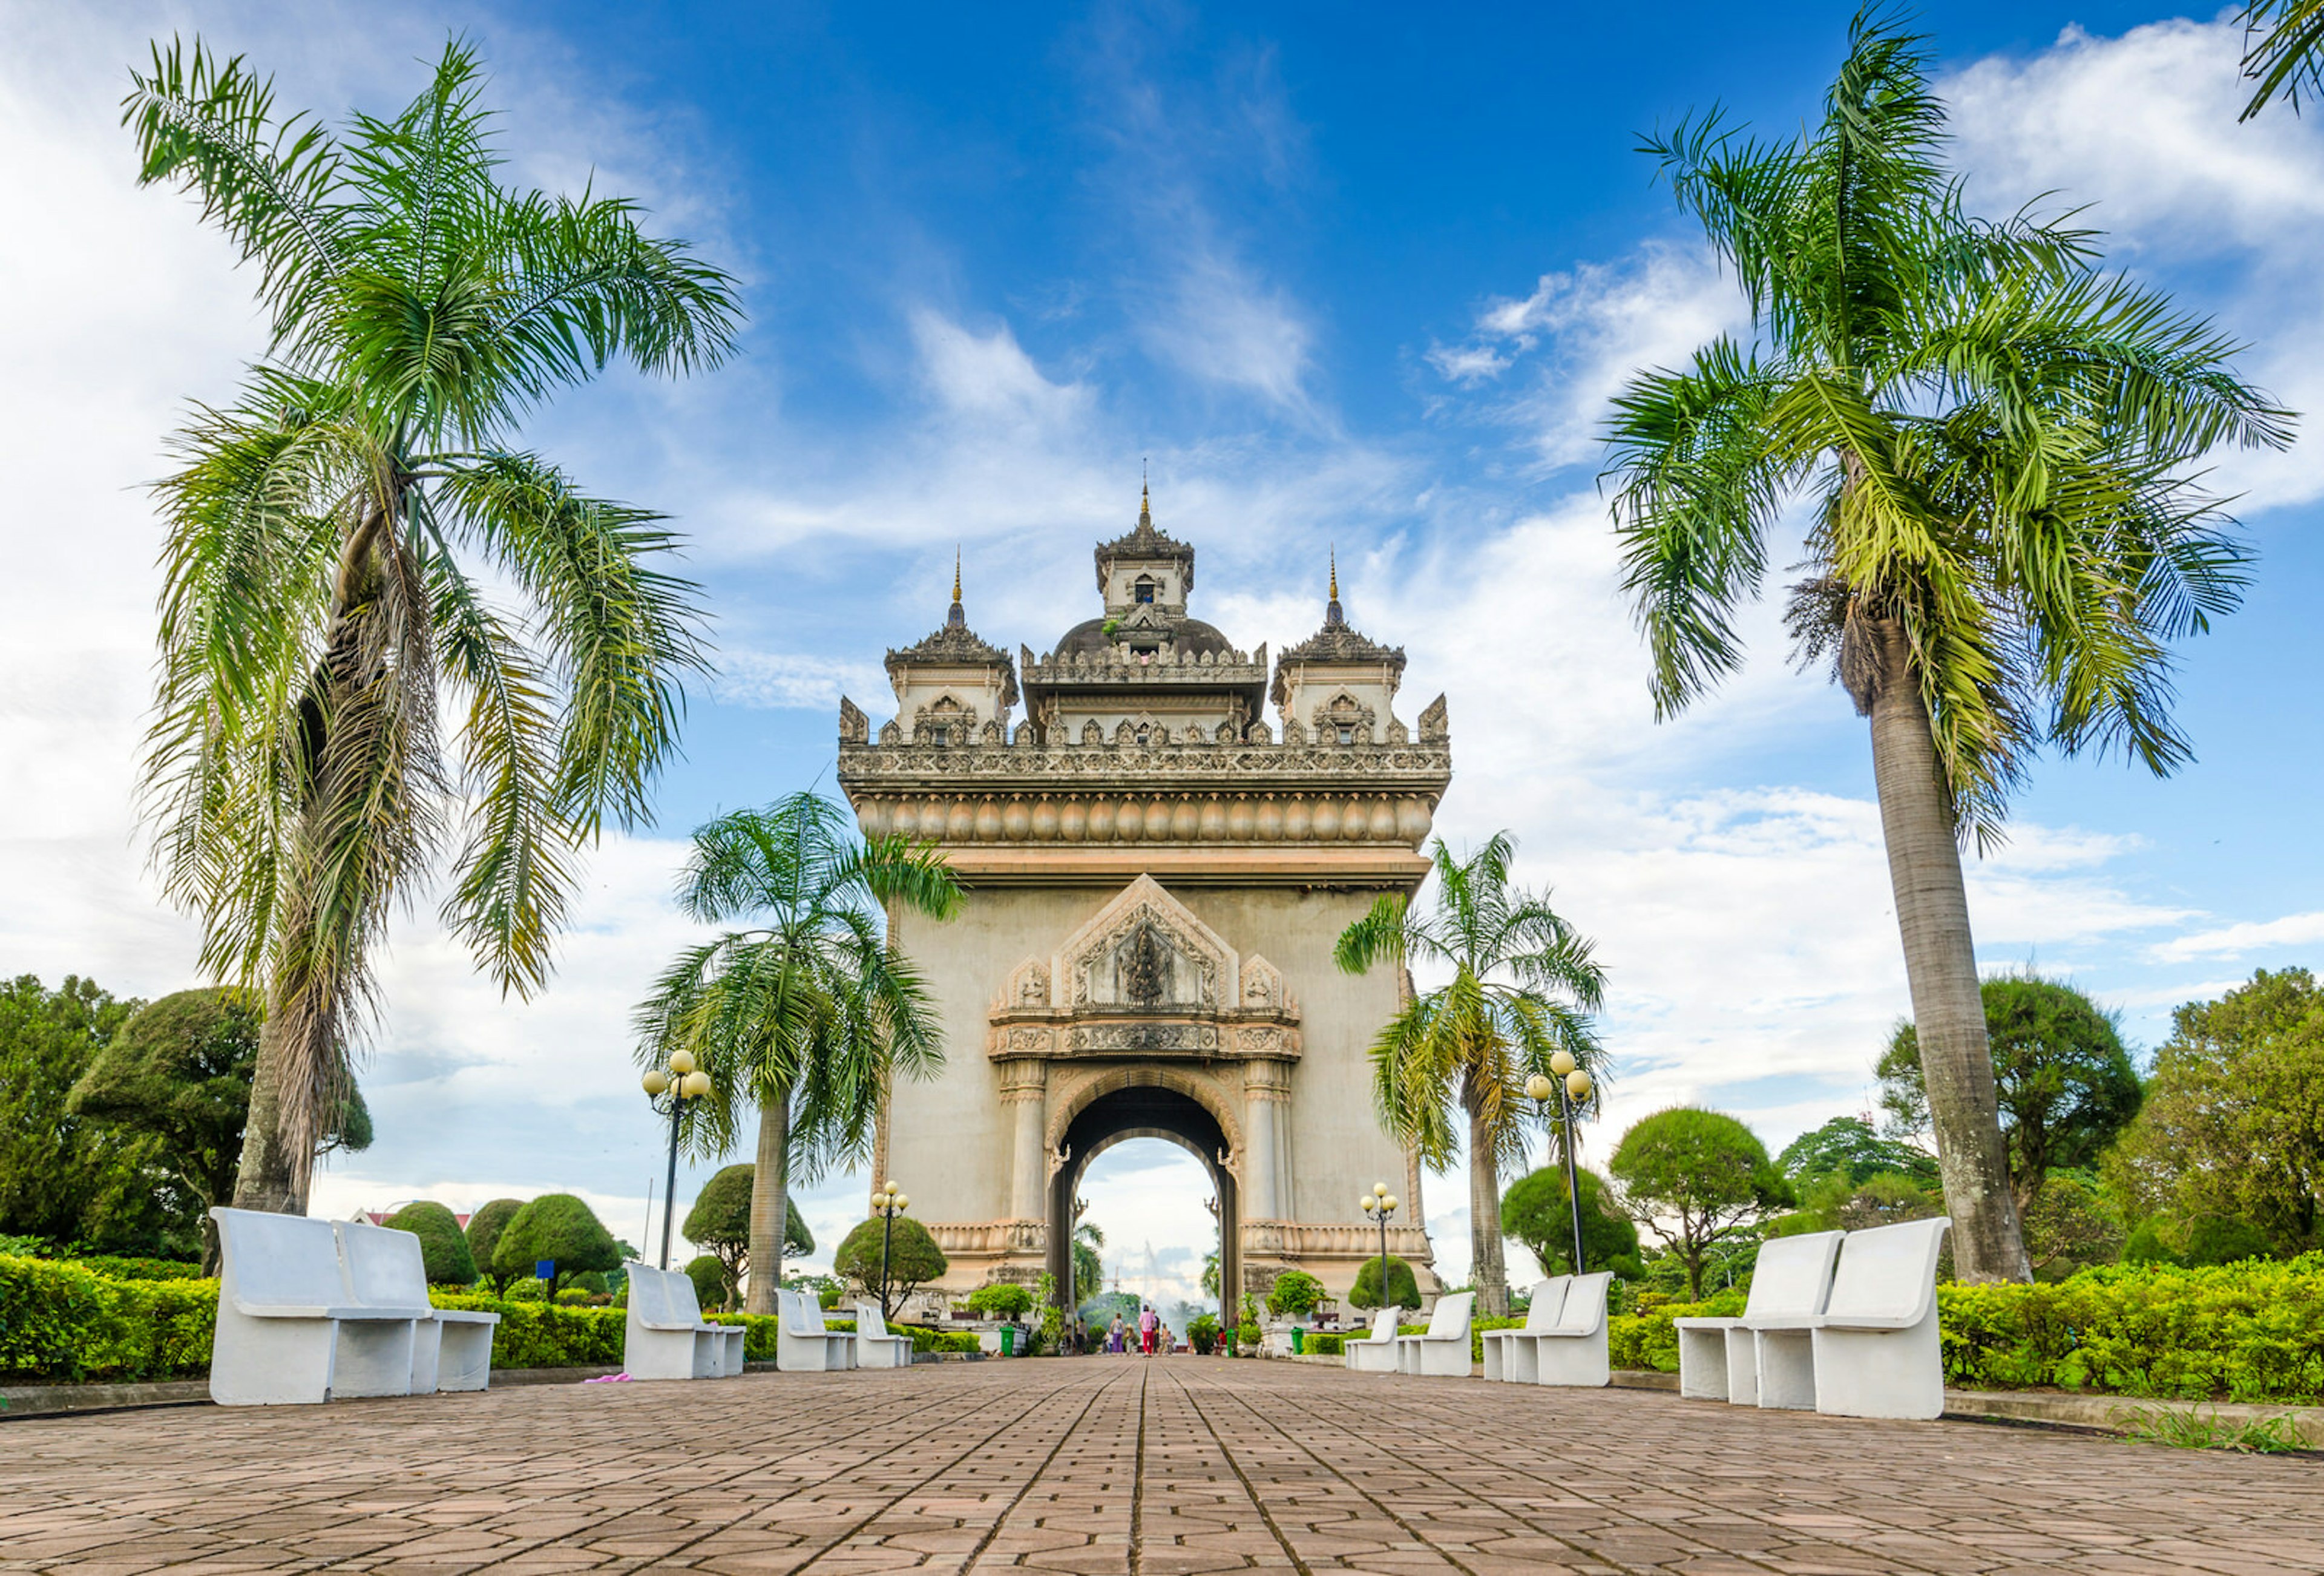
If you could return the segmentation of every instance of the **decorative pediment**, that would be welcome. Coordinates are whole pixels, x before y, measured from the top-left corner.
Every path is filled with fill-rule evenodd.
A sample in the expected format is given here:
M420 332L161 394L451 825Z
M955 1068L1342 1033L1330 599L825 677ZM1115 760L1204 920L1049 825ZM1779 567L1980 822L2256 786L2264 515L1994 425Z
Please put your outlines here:
M1216 1012L1231 1004L1222 1000L1222 991L1240 978L1239 959L1225 941L1148 875L1141 875L1066 940L1056 954L1053 974L1056 1004L1081 1011Z
M1281 971L1261 955L1254 954L1242 963L1238 1004L1245 1009L1281 1011L1289 1004Z
M1046 960L1028 956L1010 972L995 1004L997 1010L1012 1011L1046 1009L1051 1005L1049 963Z

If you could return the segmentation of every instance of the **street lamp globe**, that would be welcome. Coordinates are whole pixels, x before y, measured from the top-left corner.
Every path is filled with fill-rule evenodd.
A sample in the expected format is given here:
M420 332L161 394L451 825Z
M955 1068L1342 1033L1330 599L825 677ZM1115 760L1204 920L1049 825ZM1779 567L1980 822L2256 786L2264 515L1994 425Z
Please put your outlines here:
M1392 1212L1398 1207L1398 1200L1392 1194L1384 1198L1381 1203L1381 1208L1384 1212Z
M1384 1183L1375 1184L1374 1194L1376 1197L1385 1199L1388 1194L1388 1186Z
M682 1076L694 1071L696 1065L696 1059L690 1052L681 1048L673 1052L669 1058L669 1068L675 1073Z
M1528 1078L1524 1088L1527 1097L1538 1101L1545 1101L1552 1098L1556 1086L1547 1075L1536 1073Z
M1591 1092L1592 1085L1589 1075L1586 1072L1577 1068L1566 1075L1566 1087L1569 1097L1577 1102L1586 1100Z
M1577 1062L1570 1051L1562 1048L1554 1053L1550 1060L1551 1068L1559 1077L1568 1076L1576 1069Z
M1366 1194L1361 1199L1360 1205L1361 1211L1368 1215L1375 1212L1378 1207L1378 1201L1373 1195Z
M645 1073L641 1080L642 1089L651 1097L658 1097L666 1092L669 1085L669 1077L663 1069L656 1068Z
M706 1073L697 1069L685 1074L680 1086L682 1096L691 1099L698 1099L708 1095L712 1089L712 1080Z

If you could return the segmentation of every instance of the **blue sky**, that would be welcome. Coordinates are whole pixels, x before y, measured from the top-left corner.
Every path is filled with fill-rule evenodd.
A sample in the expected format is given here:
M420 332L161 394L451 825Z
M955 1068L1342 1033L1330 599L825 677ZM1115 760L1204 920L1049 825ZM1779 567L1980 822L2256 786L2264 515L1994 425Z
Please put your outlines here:
M618 1026L653 966L687 935L665 901L679 837L706 815L829 777L837 695L882 714L879 655L939 621L957 546L978 630L1040 650L1088 611L1087 544L1129 525L1144 463L1160 524L1201 548L1198 610L1244 646L1296 639L1316 624L1324 552L1336 543L1351 618L1411 653L1404 713L1449 692L1458 776L1438 825L1457 842L1508 826L1612 972L1610 1129L1682 1098L1737 1110L1774 1142L1868 1100L1870 1062L1904 1000L1860 723L1821 679L1792 674L1763 611L1748 671L1681 722L1652 723L1637 644L1614 592L1595 426L1621 376L1740 323L1740 308L1634 149L1638 134L1713 102L1771 132L1812 115L1842 48L1841 6L1666 8L1653 36L1600 8L1106 7L0 5L14 49L0 65L0 446L12 567L0 596L0 964L150 995L192 982L193 930L156 906L134 837L128 791L150 641L154 526L138 493L184 400L221 394L259 342L247 280L181 198L136 189L114 104L147 37L193 30L280 74L283 100L333 112L400 105L447 32L468 33L490 59L512 180L628 192L744 279L751 323L731 366L679 386L615 377L546 411L533 435L594 486L674 513L717 612L723 674L697 696L657 832L605 847L557 987L531 1006L503 1005L425 918L398 931L368 1080L381 1141L327 1176L320 1205L576 1188L634 1221L655 1161ZM2107 762L2046 762L2019 805L2014 842L1971 872L1982 962L2070 972L2151 1046L2175 1004L2324 944L2317 838L2317 447L2219 459L2264 559L2246 611L2183 652L2182 695L2200 762L2161 784ZM2298 409L2324 409L2324 309L2312 276L2324 226L2324 137L2284 112L2236 127L2236 29L2144 6L1926 6L1974 204L1997 210L2054 190L2112 234L2112 256L2253 343L2246 367ZM1096 1214L1177 1286L1207 1228L1191 1165L1139 1144L1108 1156ZM1431 1184L1429 1219L1452 1268L1467 1258L1460 1176ZM860 1213L861 1179L818 1189L808 1213L826 1237Z

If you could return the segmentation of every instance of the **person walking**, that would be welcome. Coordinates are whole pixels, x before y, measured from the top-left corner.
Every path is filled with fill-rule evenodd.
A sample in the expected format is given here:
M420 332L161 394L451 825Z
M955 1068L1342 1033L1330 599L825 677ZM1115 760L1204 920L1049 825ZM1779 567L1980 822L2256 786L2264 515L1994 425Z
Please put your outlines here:
M1106 1350L1112 1355L1124 1353L1126 1332L1121 1315L1118 1312L1114 1316L1107 1335Z
M1143 1355L1149 1357L1154 1354L1159 1325L1158 1316L1150 1305L1144 1305L1141 1310L1139 1323Z

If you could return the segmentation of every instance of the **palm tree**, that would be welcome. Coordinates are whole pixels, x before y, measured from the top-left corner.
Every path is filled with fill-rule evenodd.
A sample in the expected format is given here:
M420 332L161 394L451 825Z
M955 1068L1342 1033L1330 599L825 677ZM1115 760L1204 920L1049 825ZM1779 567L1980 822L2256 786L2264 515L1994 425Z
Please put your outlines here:
M892 1075L928 1077L942 1064L941 1033L921 975L889 945L882 905L900 905L942 918L957 909L962 889L936 846L895 837L857 842L846 810L812 792L796 793L762 810L734 811L697 828L678 899L687 916L706 924L760 921L681 953L637 1013L641 1062L654 1066L682 1047L711 1074L715 1089L692 1124L689 1143L699 1155L723 1155L733 1146L746 1101L761 1113L750 1218L748 1312L775 1313L788 1190L792 1171L812 1182L832 1166L866 1159Z
M337 136L305 114L278 116L270 83L194 44L159 49L124 102L148 182L189 191L257 269L272 328L269 352L225 408L200 408L175 441L183 466L157 486L167 525L156 705L143 776L156 864L170 897L201 914L207 969L263 991L267 1012L234 1203L247 1209L302 1210L313 1160L351 1077L351 1046L375 994L370 960L389 917L456 839L444 918L504 991L538 991L579 877L578 855L611 817L625 829L650 820L649 788L677 739L683 672L701 665L696 588L657 565L675 541L651 512L585 496L558 466L515 446L520 418L562 386L586 382L613 359L670 375L717 364L740 315L729 276L643 233L630 204L502 189L474 52L447 44L424 92L392 120L356 115Z
M1927 89L1924 42L1860 16L1821 124L1786 144L1743 141L1712 115L1646 144L1743 286L1759 329L1754 345L1714 340L1683 370L1642 373L1618 399L1610 436L1627 583L1650 648L1657 714L1673 714L1741 662L1734 608L1761 587L1773 530L1791 498L1809 497L1806 576L1794 588L1788 618L1804 661L1826 659L1869 724L1878 799L1960 1271L1965 1279L2027 1277L2007 1175L1956 838L1997 838L2008 797L2040 747L2118 749L2161 775L2190 757L2172 723L2168 643L2236 604L2244 558L2214 503L2177 474L2186 460L2222 442L2284 445L2290 419L2229 372L2234 346L2156 295L2094 270L2090 234L2019 217L1998 226L1970 219L1940 160L1944 109Z
M2246 28L2246 47L2242 67L2244 76L2257 85L2238 121L2249 121L2279 95L2286 98L2298 114L2303 91L2312 96L2324 90L2324 0L2251 0L2237 16Z
M1409 1002L1381 1031L1371 1047L1376 1109L1391 1134L1436 1171L1446 1169L1463 1146L1452 1113L1455 1103L1467 1116L1474 1283L1487 1316L1506 1317L1509 1300L1499 1217L1499 1167L1524 1161L1528 1106L1523 1089L1531 1074L1549 1074L1551 1056L1563 1048L1595 1075L1602 1056L1589 1017L1601 1003L1603 979L1588 942L1539 897L1508 884L1514 843L1502 833L1459 862L1441 837L1433 843L1435 911L1422 917L1401 893L1384 896L1339 938L1334 957L1342 971L1360 973L1381 963L1451 968L1451 982L1425 994L1410 993Z
M1093 1222L1084 1221L1075 1225L1071 1249L1074 1285L1071 1304L1075 1307L1102 1288L1103 1270L1101 1250L1106 1240L1102 1229Z

